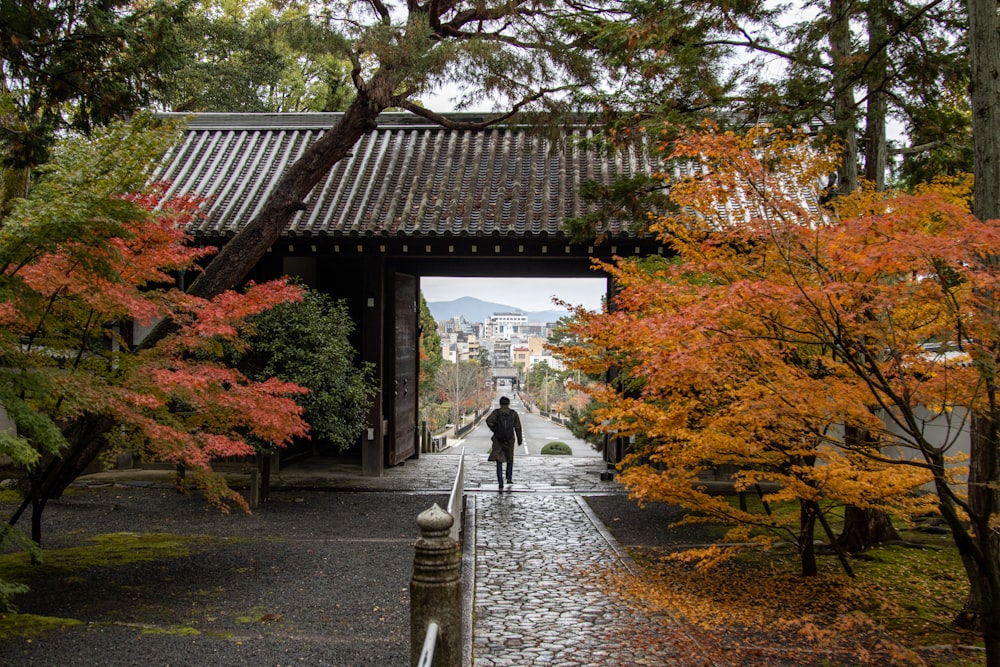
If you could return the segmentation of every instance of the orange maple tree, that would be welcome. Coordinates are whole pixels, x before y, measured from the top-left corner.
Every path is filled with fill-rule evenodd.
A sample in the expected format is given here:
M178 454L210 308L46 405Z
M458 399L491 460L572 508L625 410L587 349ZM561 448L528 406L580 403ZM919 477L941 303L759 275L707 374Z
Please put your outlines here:
M671 258L601 264L620 288L610 313L576 312L579 342L557 349L573 367L591 374L609 372L615 380L586 389L600 407L592 415L593 430L635 441L621 468L623 481L637 498L673 502L689 509L688 520L735 524L724 543L694 555L710 563L744 544L768 544L785 537L798 548L804 574L814 574L813 524L839 505L880 509L904 520L918 512L939 511L954 538L984 618L1000 613L1000 577L995 514L976 514L968 503L961 460L972 422L983 417L998 422L994 380L1000 348L1000 318L995 307L1000 271L991 258L1000 240L1000 225L975 219L953 189L928 187L914 193L862 193L824 205L817 184L831 172L837 154L815 149L797 135L760 128L744 136L707 131L680 132L676 140L662 143L667 164L694 164L693 174L659 173L676 207L670 214L653 216L650 226L674 252ZM732 469L730 490L759 495L757 507L738 507L712 492L712 471ZM781 501L797 502L800 511L788 517L771 511ZM867 437L844 438L850 429ZM999 640L984 630L987 642Z
M124 191L137 176L123 177L118 158L132 169L123 152L140 152L136 130L116 127L94 142L72 142L27 198L17 204L0 229L0 357L0 399L18 430L0 435L0 450L28 473L27 496L33 508L32 537L40 540L39 516L53 490L43 488L46 466L61 464L59 454L77 434L60 428L66 424L115 423L109 444L137 448L157 459L184 465L210 500L224 508L247 505L210 467L213 458L253 454L248 438L284 444L308 431L293 397L304 389L279 380L252 381L222 361L225 347L245 345L239 334L249 330L245 319L286 301L301 299L300 289L278 280L204 300L184 293L175 282L181 271L198 271L198 262L214 251L189 245L183 226L199 213L200 200L190 197L168 197L162 184ZM172 333L148 348L133 347L142 330L167 317L176 324Z

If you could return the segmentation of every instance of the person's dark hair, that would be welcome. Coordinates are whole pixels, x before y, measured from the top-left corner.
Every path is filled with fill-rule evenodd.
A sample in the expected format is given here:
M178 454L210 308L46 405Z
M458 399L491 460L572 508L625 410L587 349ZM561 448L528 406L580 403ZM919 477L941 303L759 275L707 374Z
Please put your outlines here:
M508 405L510 404L510 400L508 397L504 396L500 398L499 403L502 406Z

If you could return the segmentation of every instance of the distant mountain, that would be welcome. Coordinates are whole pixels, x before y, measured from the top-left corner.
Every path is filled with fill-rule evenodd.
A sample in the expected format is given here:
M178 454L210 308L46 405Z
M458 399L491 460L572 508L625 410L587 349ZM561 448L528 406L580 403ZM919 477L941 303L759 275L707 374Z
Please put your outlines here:
M461 297L461 298L449 301L428 302L428 307L436 322L462 316L469 322L482 322L488 317L501 312L517 312L524 313L532 323L543 322L555 322L561 317L568 315L567 311L560 310L524 311L513 306L492 302L488 302L472 297Z

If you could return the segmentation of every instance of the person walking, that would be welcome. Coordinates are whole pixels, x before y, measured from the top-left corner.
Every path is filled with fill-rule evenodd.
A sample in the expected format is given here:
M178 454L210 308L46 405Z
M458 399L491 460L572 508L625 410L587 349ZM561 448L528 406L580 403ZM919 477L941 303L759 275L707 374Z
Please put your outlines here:
M510 408L510 399L504 395L499 401L500 407L494 410L486 419L486 423L492 434L492 446L488 461L496 461L496 468L499 490L504 490L503 464L506 463L506 484L512 484L512 473L515 439L518 446L523 444L522 428L518 414Z

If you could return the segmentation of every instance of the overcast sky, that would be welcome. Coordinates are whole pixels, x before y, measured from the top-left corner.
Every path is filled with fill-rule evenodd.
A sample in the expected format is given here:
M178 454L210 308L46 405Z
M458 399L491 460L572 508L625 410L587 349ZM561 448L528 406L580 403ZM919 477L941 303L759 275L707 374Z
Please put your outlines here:
M449 301L467 296L490 302L511 306L526 311L552 310L558 308L551 302L554 295L574 305L581 305L592 310L600 310L602 297L606 292L606 280L602 278L514 278L420 277L421 292L428 302Z

